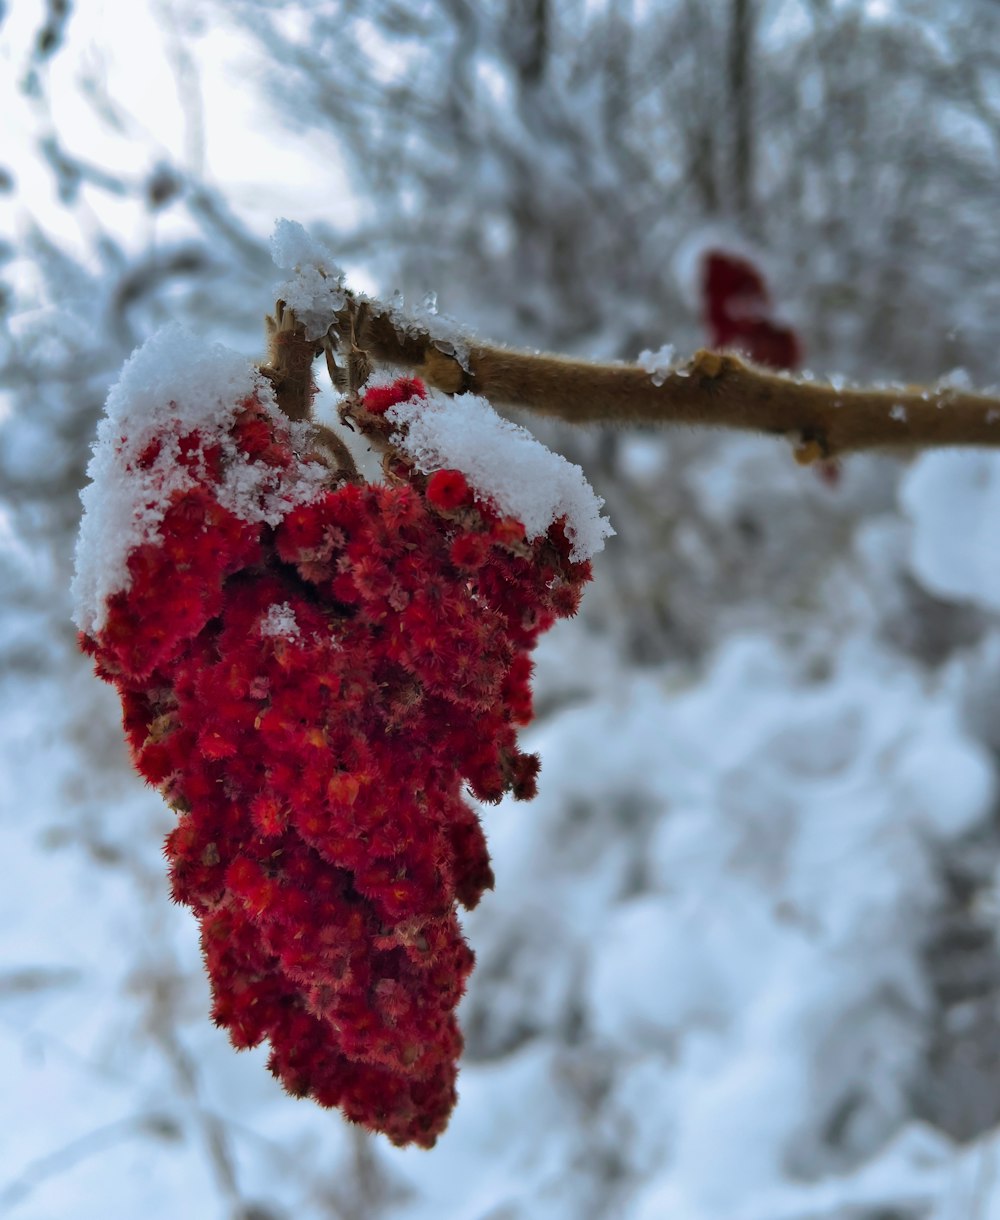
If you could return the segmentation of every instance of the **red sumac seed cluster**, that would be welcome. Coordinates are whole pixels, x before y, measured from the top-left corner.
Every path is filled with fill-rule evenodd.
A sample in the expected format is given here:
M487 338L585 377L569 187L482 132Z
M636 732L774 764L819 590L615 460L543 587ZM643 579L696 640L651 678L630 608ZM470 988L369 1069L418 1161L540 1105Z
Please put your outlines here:
M180 816L165 845L174 897L198 916L216 1020L239 1048L270 1042L270 1069L293 1095L311 1097L401 1144L433 1145L452 1112L461 1039L454 1014L474 961L455 911L476 904L493 877L480 823L463 790L484 801L533 796L539 760L518 750L516 730L532 718L529 654L541 631L576 608L590 565L573 562L562 521L530 542L518 522L498 516L456 469L421 475L399 454L391 464L393 483L330 487L291 507L276 526L242 518L217 497L233 441L243 463L280 471L304 460L252 396L236 409L225 447L193 430L178 449L194 477L172 491L156 537L129 552L127 588L109 597L101 627L81 641L121 697L126 731L138 771L162 790ZM417 382L371 390L373 416L423 390Z

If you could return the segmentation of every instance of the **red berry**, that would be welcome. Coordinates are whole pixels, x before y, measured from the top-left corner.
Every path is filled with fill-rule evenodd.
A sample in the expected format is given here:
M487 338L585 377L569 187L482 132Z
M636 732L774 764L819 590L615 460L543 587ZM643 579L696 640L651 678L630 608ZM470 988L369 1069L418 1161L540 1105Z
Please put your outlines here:
M430 476L427 485L426 494L428 502L439 508L447 510L461 507L471 502L472 494L464 475L459 470L439 470Z
M384 415L391 407L410 400L415 397L426 398L426 390L422 382L415 378L403 378L398 379L389 385L369 388L362 397L363 407L373 415Z
M776 369L794 369L801 363L802 355L800 339L792 328L776 319L766 284L759 270L748 260L720 250L712 250L706 255L703 267L702 290L705 322L712 346L737 348L759 363Z

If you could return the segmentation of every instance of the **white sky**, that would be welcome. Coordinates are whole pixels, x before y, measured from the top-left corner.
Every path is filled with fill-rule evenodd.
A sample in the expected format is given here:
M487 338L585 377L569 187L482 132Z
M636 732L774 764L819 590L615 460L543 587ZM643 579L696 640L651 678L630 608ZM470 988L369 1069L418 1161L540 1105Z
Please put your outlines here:
M314 201L323 201L328 220L351 221L354 205L345 191L343 171L332 143L319 144L283 130L277 133L259 96L257 45L233 23L220 24L221 8L214 5L194 36L170 37L171 19L200 11L186 0L78 0L67 27L67 41L47 66L45 95L52 114L21 90L28 54L44 16L39 0L20 0L0 28L0 111L5 117L0 162L12 171L19 187L13 195L0 196L0 234L21 237L33 221L80 253L86 253L97 216L127 244L146 244L154 224L162 237L177 223L169 210L152 217L96 188L85 186L74 216L57 200L52 173L39 157L36 141L54 129L66 152L103 169L141 180L161 159L222 186L229 205L260 234L268 234L276 216L289 213L293 200L312 213L291 212L306 223L320 214ZM117 132L84 100L82 89L88 81L123 123Z

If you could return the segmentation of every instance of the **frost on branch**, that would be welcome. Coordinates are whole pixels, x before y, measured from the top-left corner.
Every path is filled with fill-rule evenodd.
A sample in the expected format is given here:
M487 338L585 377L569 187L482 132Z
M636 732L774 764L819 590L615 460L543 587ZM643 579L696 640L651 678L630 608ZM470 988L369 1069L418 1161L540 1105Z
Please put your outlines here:
M294 312L298 321L304 325L306 337L311 340L325 335L350 297L357 304L367 304L378 314L386 316L400 338L427 335L439 351L453 357L468 372L471 337L468 329L449 316L438 311L435 295L430 294L416 305L406 303L401 292L396 292L390 302L376 301L357 291L348 293L344 285L344 271L336 262L332 251L297 222L282 219L277 221L271 241L272 260L288 277L275 286L275 296Z
M663 344L658 350L645 349L639 353L638 363L650 376L654 384L658 387L663 385L668 375L676 369L676 354L673 344Z
M420 408L436 411L421 382L410 379L373 388L357 406L357 417L387 445L388 484L344 484L308 450L308 437L276 412L266 383L234 355L170 331L133 356L109 399L86 491L76 585L82 646L122 698L125 730L138 771L162 791L179 816L165 846L173 896L196 913L213 994L213 1017L238 1049L270 1042L270 1069L293 1095L311 1097L401 1144L433 1145L452 1111L461 1038L454 1013L474 960L457 920L457 906L473 907L493 878L479 820L463 789L486 801L534 795L539 759L518 749L517 728L532 719L530 650L557 617L574 614L591 569L576 556L607 529L568 515L585 499L573 477L550 489L547 522L528 499L508 498L473 461L432 468L425 446L418 468L403 444L420 433ZM520 438L501 462L525 449Z

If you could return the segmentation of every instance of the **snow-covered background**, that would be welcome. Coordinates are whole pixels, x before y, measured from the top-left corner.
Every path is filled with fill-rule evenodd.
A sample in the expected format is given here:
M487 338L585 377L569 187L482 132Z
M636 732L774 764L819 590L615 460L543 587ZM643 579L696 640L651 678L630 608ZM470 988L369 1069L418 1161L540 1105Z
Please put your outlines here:
M333 244L357 287L424 297L496 339L606 357L697 347L702 336L692 270L709 242L754 253L817 374L996 383L996 319L1000 310L1000 10L968 0L664 0L411 0L20 2L0 9L0 839L0 1217L227 1220L989 1220L1000 1216L1000 607L1000 456L965 452L852 459L832 486L765 438L530 427L587 471L616 525L580 618L553 631L538 653L538 722L525 738L544 757L538 800L484 810L498 886L465 923L479 961L462 1013L467 1042L455 1119L434 1151L398 1151L279 1091L256 1052L237 1056L210 1022L193 921L168 901L159 847L171 815L128 770L115 700L75 651L67 587L82 484L100 407L125 357L160 324L176 319L253 356L276 281L266 237L279 214L310 223Z

